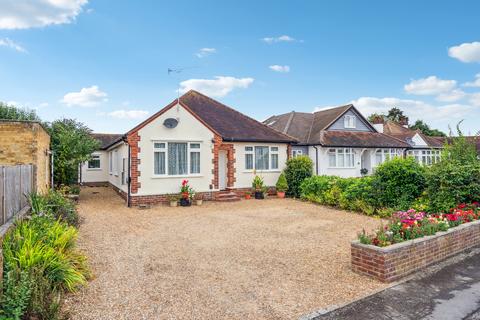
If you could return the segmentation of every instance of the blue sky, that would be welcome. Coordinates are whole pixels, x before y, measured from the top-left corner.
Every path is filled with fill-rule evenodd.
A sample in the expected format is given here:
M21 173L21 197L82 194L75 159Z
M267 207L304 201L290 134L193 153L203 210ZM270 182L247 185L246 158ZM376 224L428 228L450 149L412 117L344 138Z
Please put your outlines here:
M308 112L323 108L352 102L365 114L385 111L394 106L401 107L412 120L422 118L432 126L446 131L462 119L464 132L476 133L480 128L480 60L480 1L236 1L174 1L0 0L0 100L35 109L43 119L50 121L62 117L76 118L98 132L124 132L173 100L177 90L197 89L259 120L293 110ZM181 72L168 75L167 68L181 68Z

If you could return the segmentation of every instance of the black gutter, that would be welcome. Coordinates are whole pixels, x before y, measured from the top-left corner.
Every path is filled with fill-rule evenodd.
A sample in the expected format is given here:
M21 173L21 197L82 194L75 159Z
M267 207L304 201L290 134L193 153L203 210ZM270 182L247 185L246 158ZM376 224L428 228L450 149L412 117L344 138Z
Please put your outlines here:
M296 141L294 140L275 140L257 139L244 139L228 138L222 137L222 140L226 142L250 142L269 143L296 143Z

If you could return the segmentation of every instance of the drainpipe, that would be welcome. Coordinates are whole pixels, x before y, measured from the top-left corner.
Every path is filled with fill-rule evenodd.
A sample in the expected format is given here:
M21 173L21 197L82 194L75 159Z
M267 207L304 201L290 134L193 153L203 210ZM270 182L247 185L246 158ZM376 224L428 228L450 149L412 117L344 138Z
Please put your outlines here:
M54 190L54 151L52 151L54 150L50 151L50 175L51 185L51 189Z
M318 148L315 146L312 147L315 149L316 153L316 168L315 172L316 170L316 175L318 175Z

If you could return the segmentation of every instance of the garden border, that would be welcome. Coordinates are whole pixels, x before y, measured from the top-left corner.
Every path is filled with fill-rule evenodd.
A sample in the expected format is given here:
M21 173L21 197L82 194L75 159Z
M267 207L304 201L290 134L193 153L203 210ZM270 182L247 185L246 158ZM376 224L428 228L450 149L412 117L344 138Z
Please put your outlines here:
M362 244L357 239L351 243L351 259L352 269L354 272L374 278L383 282L391 282L395 281L432 264L446 259L456 254L480 244L480 219L472 222L467 223L451 228L446 231L437 232L435 235L410 240L384 247Z

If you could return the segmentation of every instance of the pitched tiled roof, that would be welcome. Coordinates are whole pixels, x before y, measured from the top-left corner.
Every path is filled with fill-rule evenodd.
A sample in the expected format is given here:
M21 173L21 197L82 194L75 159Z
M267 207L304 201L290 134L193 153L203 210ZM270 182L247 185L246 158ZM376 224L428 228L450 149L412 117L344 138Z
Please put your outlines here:
M100 142L100 149L103 150L107 149L108 147L117 142L121 140L123 135L121 134L116 134L96 133L91 133L91 136Z
M297 142L294 138L273 129L264 124L245 115L221 103L194 90L190 90L179 98L180 104L192 113L198 119L213 131L220 135L224 141L255 142L273 142L284 143ZM170 104L128 132L130 133L136 131L146 125L164 112L177 104L177 99Z
M326 129L329 125L346 111L353 106L351 104L339 107L318 111L314 113L304 113L292 111L292 112L276 116L273 116L263 122L278 131L285 133L297 139L300 143L305 144L317 143L318 139L311 139L312 135Z
M327 131L328 127L337 119L348 110L355 107L352 105L347 105L319 111L313 113L305 113L293 112L271 117L263 122L273 128L296 138L300 144L315 145L346 147L388 147L407 148L408 144L390 136L376 132L344 131Z
M442 148L444 141L441 137L431 137L424 134L419 130L413 130L405 127L395 122L388 120L383 125L383 133L401 140L411 144L411 139L417 134L426 142L428 147L435 148Z
M341 147L359 147L382 148L406 148L410 146L408 144L399 140L384 134L376 132L363 132L341 131L326 131L324 130L320 132L319 138L319 142L322 146Z

